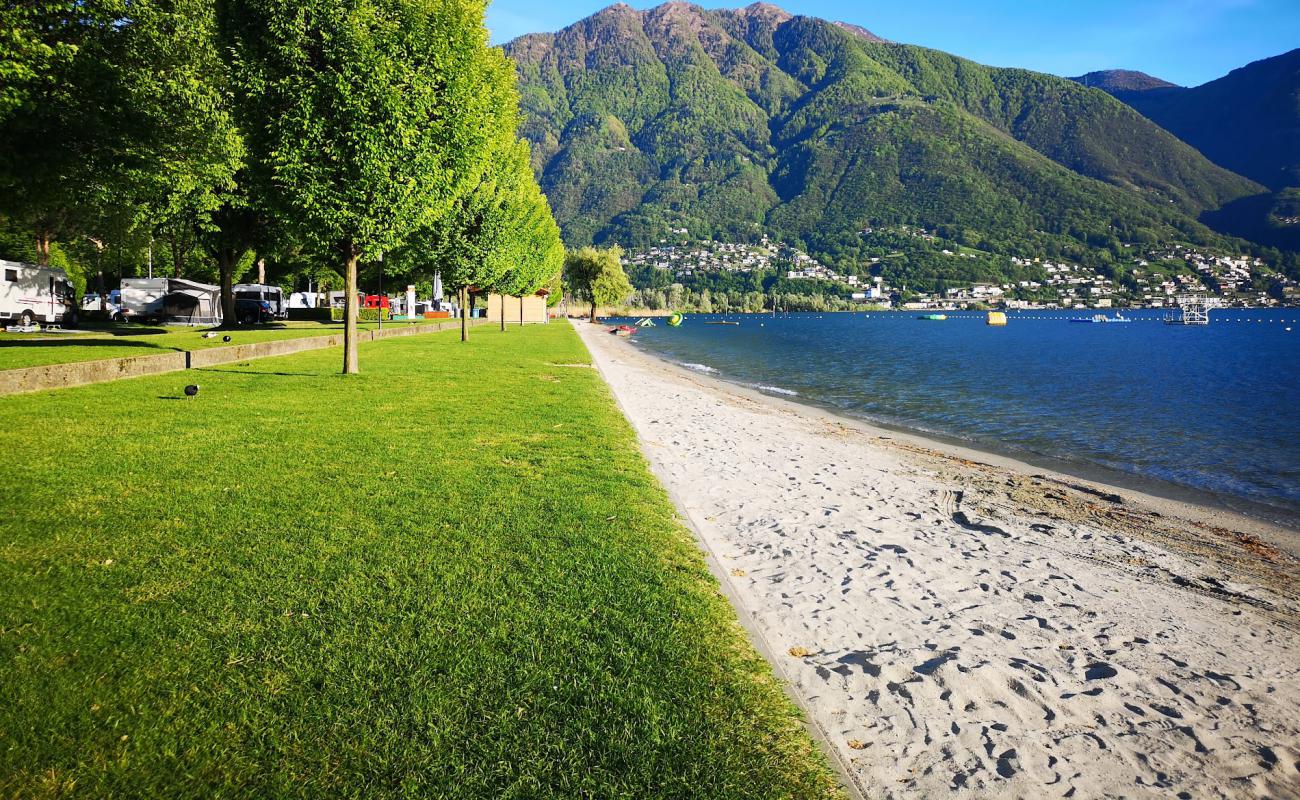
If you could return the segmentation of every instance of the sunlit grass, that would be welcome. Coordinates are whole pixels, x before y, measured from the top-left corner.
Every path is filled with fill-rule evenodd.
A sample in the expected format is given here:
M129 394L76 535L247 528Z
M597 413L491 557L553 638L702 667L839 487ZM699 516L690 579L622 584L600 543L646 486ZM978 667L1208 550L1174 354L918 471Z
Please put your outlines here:
M0 796L52 796L71 788L80 796L437 797L822 797L835 792L831 775L762 661L752 652L595 370L573 367L590 359L568 324L499 331L479 328L463 346L452 332L362 345L360 376L338 376L338 353L329 350L0 400L8 463L0 532ZM197 399L178 399L188 381L202 386Z

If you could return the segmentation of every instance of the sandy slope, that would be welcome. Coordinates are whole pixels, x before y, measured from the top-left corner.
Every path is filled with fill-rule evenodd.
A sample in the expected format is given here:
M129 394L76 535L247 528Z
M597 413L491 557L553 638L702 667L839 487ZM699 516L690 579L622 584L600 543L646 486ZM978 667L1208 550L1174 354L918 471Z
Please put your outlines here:
M596 326L579 323L579 329L658 473L714 556L740 607L859 788L867 797L1300 797L1300 563L1293 553L1272 546L1245 520L1118 491L843 420L701 377L645 355ZM1271 530L1275 542L1292 534Z

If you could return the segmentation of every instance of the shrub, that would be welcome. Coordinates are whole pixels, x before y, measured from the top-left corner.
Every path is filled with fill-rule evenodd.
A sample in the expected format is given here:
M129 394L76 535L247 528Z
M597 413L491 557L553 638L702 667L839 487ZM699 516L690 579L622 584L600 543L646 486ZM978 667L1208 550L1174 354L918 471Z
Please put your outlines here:
M379 321L381 310L384 314L383 319L387 320L392 317L388 309L363 308L359 310L358 321L365 322L370 322ZM330 308L332 321L344 321L344 309L340 308Z

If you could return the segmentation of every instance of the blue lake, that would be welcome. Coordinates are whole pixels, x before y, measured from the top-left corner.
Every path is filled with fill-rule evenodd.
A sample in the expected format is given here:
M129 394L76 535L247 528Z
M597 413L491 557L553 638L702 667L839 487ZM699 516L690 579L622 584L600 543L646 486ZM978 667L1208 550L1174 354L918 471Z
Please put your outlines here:
M693 315L678 329L662 322L635 335L635 345L680 364L785 397L886 424L944 435L996 450L1066 461L1116 477L1116 472L1170 486L1209 492L1220 499L1246 499L1254 511L1275 509L1291 520L1300 508L1300 309L1250 310L1219 309L1208 326L1169 326L1158 311L1127 312L1132 324L1072 324L1068 319L1091 316L1092 312L1009 312L1007 327L986 326L984 313L949 312L947 321L919 320L916 312L755 315ZM708 325L724 319L741 323L736 326Z

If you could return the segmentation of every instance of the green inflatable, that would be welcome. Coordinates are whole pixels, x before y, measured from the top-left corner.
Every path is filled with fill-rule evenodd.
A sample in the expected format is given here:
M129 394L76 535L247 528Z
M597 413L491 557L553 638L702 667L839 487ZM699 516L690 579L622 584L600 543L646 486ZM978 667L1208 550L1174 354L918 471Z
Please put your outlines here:
M681 325L685 317L680 313L673 313L668 319L667 324L671 327L677 327Z

